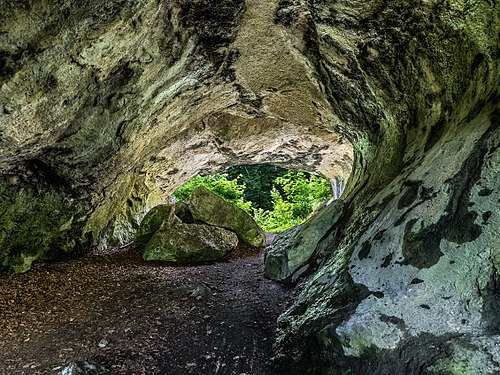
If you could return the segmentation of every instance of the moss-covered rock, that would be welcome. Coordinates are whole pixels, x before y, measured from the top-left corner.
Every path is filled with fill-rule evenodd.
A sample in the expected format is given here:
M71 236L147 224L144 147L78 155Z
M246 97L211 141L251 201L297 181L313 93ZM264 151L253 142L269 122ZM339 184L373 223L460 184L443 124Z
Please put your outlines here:
M223 257L237 246L238 242L238 238L233 232L217 227L201 224L185 224L174 223L162 226L153 236L146 246L144 250L143 256L145 260L156 260L179 264L186 264L200 262L213 261Z
M154 207L147 213L141 222L139 227L134 241L137 245L141 246L145 246L149 242L153 236L163 225L168 226L174 221L175 207L173 204L162 204Z
M338 200L330 204L304 223L279 234L266 254L265 267L265 273L268 278L278 281L295 281L303 273L308 269L307 261L311 258L320 241L336 222L342 213L343 207L342 201Z
M261 247L265 245L265 235L263 231L257 224L253 218L241 209L234 205L225 201L218 196L202 186L200 186L192 194L189 204L192 215L194 219L213 225L228 229L236 233L239 239L252 246Z
M34 206L37 210L24 215L27 228L34 228L28 221L40 219L46 238L59 237L59 225L50 225L50 202L41 198L44 194L61 201L60 218L65 224L74 216L71 229L80 228L65 241L55 241L69 252L82 249L79 238L85 236L87 244L105 247L122 245L133 240L141 219L148 210L163 199L164 195L196 174L214 172L222 166L243 162L275 162L321 173L332 178L339 174L347 177L352 163L352 147L333 130L327 110L329 105L310 75L303 56L295 52L274 22L275 2L248 3L241 0L195 1L120 0L73 2L58 0L51 2L35 1L28 2L5 1L0 4L0 23L3 27L0 42L0 121L0 176L20 176L36 185L36 197L23 202L27 207ZM10 262L16 254L35 255L29 239L19 246L6 245L2 250L2 263ZM262 59L258 69L254 69L256 61L248 58L257 45ZM247 14L260 23L241 22ZM9 229L1 234L12 242ZM15 203L8 199L1 209ZM263 75L258 70L264 66L267 74ZM18 231L26 226L17 222ZM265 48L272 41L273 49Z
M52 187L42 182L33 184L17 176L12 176L9 178L0 180L0 270L10 270L17 273L29 270L33 262L62 257L77 249L81 250L90 243L89 239L82 234L81 222L86 218L85 214L88 207L86 203L74 199L70 193L58 188Z

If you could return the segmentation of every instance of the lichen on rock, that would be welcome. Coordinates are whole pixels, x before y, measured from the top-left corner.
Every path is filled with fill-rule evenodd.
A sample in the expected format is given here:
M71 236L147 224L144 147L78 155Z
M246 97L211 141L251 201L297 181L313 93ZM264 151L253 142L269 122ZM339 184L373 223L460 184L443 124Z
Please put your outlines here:
M286 374L354 373L384 374L467 371L473 374L498 372L498 363L500 239L498 235L500 112L500 3L491 0L409 1L246 0L194 1L117 0L76 2L39 0L30 2L3 1L0 7L0 192L0 260L3 269L27 270L32 262L81 250L91 244L105 246L123 244L133 238L145 213L171 191L195 175L216 171L232 165L269 162L346 180L355 161L343 198L344 208L332 227L300 254L289 253L295 270L308 266L299 282L297 297L290 309L281 317L276 349Z
M231 203L225 201L214 193L200 185L192 194L189 203L190 210L195 221L200 221L215 226L221 227L232 231L244 242L251 246L258 247L264 246L266 241L265 234L252 217L240 208Z
M201 224L188 224L172 223L159 229L152 237L146 245L144 249L143 256L144 260L156 260L179 264L186 264L211 261L217 260L223 257L230 251L235 249L238 243L238 238L233 232L218 227Z

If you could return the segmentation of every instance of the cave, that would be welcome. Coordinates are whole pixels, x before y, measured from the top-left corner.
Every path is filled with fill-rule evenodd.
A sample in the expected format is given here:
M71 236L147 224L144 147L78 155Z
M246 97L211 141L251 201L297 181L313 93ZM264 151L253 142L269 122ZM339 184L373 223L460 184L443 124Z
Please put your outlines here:
M500 244L499 229L500 101L500 2L489 0L410 1L240 0L196 0L24 1L3 0L0 6L0 265L3 276L40 270L51 261L82 257L90 248L104 250L129 244L146 212L161 201L164 195L197 174L207 174L238 164L274 163L331 177L350 176L341 200L268 250L266 276L295 288L290 307L278 317L273 359L279 374L495 374L500 372ZM3 300L0 315L8 313L8 304Z

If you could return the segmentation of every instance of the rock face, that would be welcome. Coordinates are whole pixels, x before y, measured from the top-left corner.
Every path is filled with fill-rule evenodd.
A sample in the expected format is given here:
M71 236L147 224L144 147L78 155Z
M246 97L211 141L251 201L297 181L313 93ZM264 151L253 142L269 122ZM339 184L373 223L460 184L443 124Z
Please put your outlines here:
M155 233L147 244L144 250L143 256L145 260L157 260L181 264L185 264L217 260L223 257L230 251L236 248L238 242L238 238L233 232L220 228L208 225L198 224L181 224L173 223L172 225L163 227Z
M233 231L242 241L252 246L257 247L265 246L265 234L252 217L238 207L225 201L221 198L204 187L200 186L192 194L189 204L193 219Z
M356 1L318 2L282 1L275 18L293 35L306 26L307 56L325 85L325 92L342 127L353 141L356 157L352 176L343 197L346 207L331 232L318 242L318 248L331 251L313 275L303 282L300 295L291 309L281 318L278 345L284 364L292 374L370 373L377 374L494 374L499 372L499 292L500 238L495 228L499 227L498 202L500 143L499 48L500 10L498 2L478 1L423 2L387 1Z
M24 253L23 260L56 257L97 244L104 247L126 243L132 239L144 214L178 186L199 173L209 173L231 165L270 162L318 172L330 177L341 175L347 179L352 165L352 148L342 135L332 130L328 101L321 92L320 83L313 79L306 58L295 52L274 23L275 3L249 5L242 0L200 1L112 0L106 2L91 0L80 3L62 1L4 1L0 2L0 193L0 263L5 270L28 262L13 259ZM265 82L260 80L262 64L252 57L258 45L278 66L267 70ZM261 48L272 43L274 49Z
M153 236L162 226L165 222L165 226L171 225L174 221L174 217L176 210L176 206L171 204L162 204L154 207L147 213L141 222L139 227L134 241L137 245L144 246L150 241Z
M134 236L141 218L170 191L193 176L237 164L272 162L346 180L355 154L352 174L342 198L345 206L334 226L320 239L311 257L303 256L312 267L300 284L300 292L293 306L281 318L277 350L286 374L371 374L494 374L499 372L500 304L499 172L500 156L500 3L488 0L411 1L403 0L282 0L158 1L154 0L24 1L3 0L0 5L0 263L2 268L24 271L37 259L61 256L98 243L102 246L124 243Z
M336 223L342 213L344 206L342 200L337 200L322 210L300 226L293 227L286 231L279 234L273 242L272 246L266 254L265 269L266 276L277 281L285 281L294 282L313 266L307 262L312 259L315 264L319 255L313 256L317 248L318 244Z

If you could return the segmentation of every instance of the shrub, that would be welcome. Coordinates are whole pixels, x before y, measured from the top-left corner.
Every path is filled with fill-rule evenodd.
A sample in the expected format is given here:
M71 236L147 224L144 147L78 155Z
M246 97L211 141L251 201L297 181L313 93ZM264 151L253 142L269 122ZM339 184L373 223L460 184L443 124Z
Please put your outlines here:
M257 203L245 200L244 196L251 197L259 196L256 191L247 192L241 174L230 180L227 174L216 174L205 176L197 176L173 192L173 197L178 200L188 200L195 189L200 186L205 187L227 201L232 203L241 208L254 217L259 226L268 232L280 232L302 223L309 218L318 207L332 196L331 185L327 179L301 172L289 171L275 179L269 192L272 204L270 209L261 208ZM255 184L251 184L253 190L263 188Z
M172 193L172 196L177 200L188 200L195 189L202 186L213 192L225 200L234 204L249 213L252 213L252 203L244 201L243 196L245 189L245 185L239 183L239 178L231 179L228 178L227 174L211 174L213 175L201 176L197 176L181 186Z

